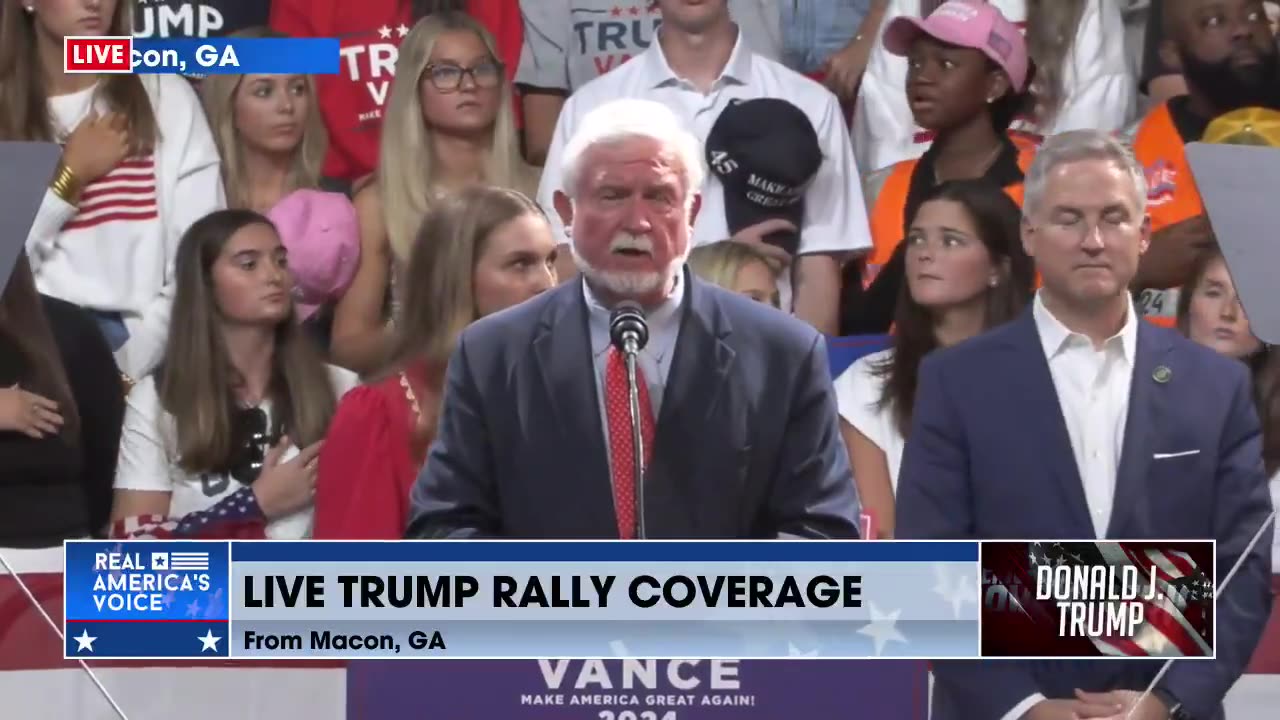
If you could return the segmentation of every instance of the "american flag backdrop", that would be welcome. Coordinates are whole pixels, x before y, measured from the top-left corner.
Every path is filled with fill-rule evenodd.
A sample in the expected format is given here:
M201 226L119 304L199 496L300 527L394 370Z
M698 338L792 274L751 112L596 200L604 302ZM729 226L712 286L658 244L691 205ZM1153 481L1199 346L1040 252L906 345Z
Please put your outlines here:
M1132 638L1113 635L1089 638L1101 653L1113 656L1156 657L1209 656L1213 651L1209 641L1212 630L1213 583L1187 552L1177 550L1111 542L1080 542L1076 543L1032 543L1028 549L1031 571L1040 566L1077 568L1103 566L1119 569L1129 567L1136 569L1139 583L1137 597L1146 598L1150 593L1151 568L1155 567L1157 588L1153 599L1144 601L1143 621Z
M1151 542L1085 541L1063 542L991 541L983 544L982 649L989 656L1014 657L1204 657L1213 655L1214 547L1211 541ZM1107 597L1120 597L1123 589L1132 600L1091 600L1086 606L1062 607L1061 600L1090 600L1075 587L1080 581L1091 588L1095 579L1110 585ZM1135 609L1138 602L1143 614L1135 627L1111 622ZM1087 632L1072 631L1073 623L1084 619ZM1053 592L1037 585L1054 577ZM1083 618L1070 613L1085 610ZM1123 585L1127 575L1131 586Z

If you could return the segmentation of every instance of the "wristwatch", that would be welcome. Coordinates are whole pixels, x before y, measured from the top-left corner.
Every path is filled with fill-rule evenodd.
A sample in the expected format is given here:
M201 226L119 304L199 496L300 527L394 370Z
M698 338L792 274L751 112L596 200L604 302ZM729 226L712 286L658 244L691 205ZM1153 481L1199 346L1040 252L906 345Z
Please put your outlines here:
M1161 701L1168 709L1168 716L1169 720L1196 720L1183 708L1183 704L1170 692L1162 688L1157 688L1152 690L1151 694Z

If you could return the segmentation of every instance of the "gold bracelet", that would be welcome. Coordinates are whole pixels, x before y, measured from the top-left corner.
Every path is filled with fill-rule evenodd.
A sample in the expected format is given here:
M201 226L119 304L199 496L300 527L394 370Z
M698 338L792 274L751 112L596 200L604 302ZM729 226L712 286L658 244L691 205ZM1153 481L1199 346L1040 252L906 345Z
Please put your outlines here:
M60 162L57 167L57 171L50 187L54 194L65 202L73 205L78 191L78 180L72 170L66 165Z

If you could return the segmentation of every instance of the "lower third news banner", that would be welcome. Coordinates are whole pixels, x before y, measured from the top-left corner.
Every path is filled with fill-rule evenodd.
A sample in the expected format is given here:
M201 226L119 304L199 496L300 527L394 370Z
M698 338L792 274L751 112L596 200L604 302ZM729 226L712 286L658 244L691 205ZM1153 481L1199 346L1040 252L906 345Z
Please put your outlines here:
M230 653L232 658L602 658L973 657L978 650L977 543L885 543L828 541L708 542L530 541L320 542L232 542Z
M1215 543L1211 541L1143 541L1030 541L981 543L983 585L981 650L984 657L1022 657L1084 658L1113 657L1214 658Z
M101 541L68 541L65 546L64 596L65 658L91 659L228 657L229 591L229 545L224 542L134 541L125 543Z
M65 598L67 658L568 658L973 658L978 652L978 544L970 542L767 541L689 542L546 541L308 542L73 541L66 544Z

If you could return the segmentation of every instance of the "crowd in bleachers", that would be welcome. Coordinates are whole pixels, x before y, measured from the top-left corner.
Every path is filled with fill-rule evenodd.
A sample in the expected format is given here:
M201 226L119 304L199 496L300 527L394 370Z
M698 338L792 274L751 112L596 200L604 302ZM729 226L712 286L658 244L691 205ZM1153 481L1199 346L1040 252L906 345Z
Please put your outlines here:
M619 98L656 100L671 109L698 139L705 169L688 264L698 276L794 315L828 336L891 334L891 349L861 358L833 381L861 505L883 539L895 537L895 492L923 358L1027 313L1041 281L1021 237L1027 174L1045 139L1071 130L1098 129L1124 139L1145 171L1151 238L1131 286L1137 314L1249 365L1273 499L1280 503L1280 358L1252 334L1182 150L1194 141L1280 146L1277 3L1254 0L823 0L249 0L16 0L0 5L0 141L56 141L63 149L0 305L0 546L43 546L74 537L396 538L404 536L410 493L437 429L447 361L466 326L576 277L583 259L570 250L563 195L575 136L590 111ZM62 37L131 33L141 36L338 37L343 50L337 75L99 76L62 73Z

